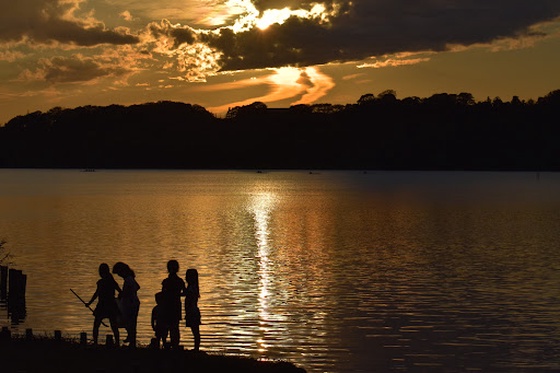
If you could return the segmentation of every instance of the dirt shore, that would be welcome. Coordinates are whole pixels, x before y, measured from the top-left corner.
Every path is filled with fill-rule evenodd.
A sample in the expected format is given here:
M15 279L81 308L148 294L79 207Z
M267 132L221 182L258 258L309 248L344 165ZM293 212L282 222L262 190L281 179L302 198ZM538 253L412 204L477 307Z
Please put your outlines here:
M146 347L140 347L136 348L83 345L73 341L48 339L35 339L31 340L21 339L5 339L0 342L0 371L7 373L41 373L45 372L92 373L103 373L192 372L236 372L259 373L306 373L304 369L296 367L293 363L281 361L262 361L244 357L210 354L203 352L159 350Z

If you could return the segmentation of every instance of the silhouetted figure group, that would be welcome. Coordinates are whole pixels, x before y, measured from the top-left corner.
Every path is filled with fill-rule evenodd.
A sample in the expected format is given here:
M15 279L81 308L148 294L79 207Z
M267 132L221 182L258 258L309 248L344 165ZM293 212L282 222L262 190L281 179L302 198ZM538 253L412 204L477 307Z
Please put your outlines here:
M168 277L162 281L162 290L155 294L156 306L152 309L151 324L155 334L151 346L155 348L180 349L180 322L182 318L182 310L181 297L185 296L185 325L191 329L194 340L194 351L199 351L201 339L200 335L201 315L198 306L200 295L197 270L192 268L186 271L184 280L178 276L179 264L177 260L170 260L167 264ZM106 263L100 264L99 269L100 278L97 282L97 288L90 301L84 304L87 308L98 298L98 302L94 311L93 336L93 343L98 344L99 327L104 319L109 319L117 347L120 337L119 328L124 327L127 332L127 337L123 342L132 347L136 347L137 325L140 303L137 293L141 286L136 281L134 271L126 264L122 262L117 262L111 271ZM112 273L122 277L124 281L121 288L114 278Z
M186 326L191 328L194 340L194 351L199 351L200 343L200 333L199 326L201 323L201 318L198 306L198 299L200 296L198 282L198 274L197 270L192 268L187 270L185 276L185 281L178 276L179 268L179 263L175 260L171 260L167 262L168 277L162 281L162 291L155 294L156 304L152 311L151 325L155 333L155 337L152 341L152 346L158 348L162 346L169 349L178 349L180 340L180 322L182 318L182 312L181 297L185 295L185 322ZM169 342L166 341L169 335Z

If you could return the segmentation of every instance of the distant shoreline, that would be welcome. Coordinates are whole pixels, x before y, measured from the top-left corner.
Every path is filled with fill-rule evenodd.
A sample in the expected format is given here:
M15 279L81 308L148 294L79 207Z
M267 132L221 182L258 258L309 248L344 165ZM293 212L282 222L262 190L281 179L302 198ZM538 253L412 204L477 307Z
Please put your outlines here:
M262 102L235 108L224 118L217 118L202 107L174 102L161 102L130 106L80 107L73 109L54 108L46 113L36 112L14 118L0 128L0 168L154 169L181 169L328 170L505 171L560 171L560 153L557 145L560 129L552 119L560 116L560 89L532 102L523 102L517 99L511 102L493 101L475 102L469 94L440 94L425 99L411 98L399 100L392 95L365 98L353 105L299 105L285 109L269 109Z
M372 174L378 172L512 172L541 174L552 173L558 173L560 170L552 169L553 170L541 169L481 169L477 168L469 169L456 169L450 168L432 169L428 168L424 169L367 169L349 168L345 169L335 168L217 168L165 168L167 167L155 168L132 167L128 168L114 168L108 167L84 169L72 167L4 167L0 166L0 170L63 170L80 172L85 173L93 173L107 171L203 171L232 171L247 172L259 174L263 174L275 172L302 172L310 174L319 174L322 172L354 172L364 174Z

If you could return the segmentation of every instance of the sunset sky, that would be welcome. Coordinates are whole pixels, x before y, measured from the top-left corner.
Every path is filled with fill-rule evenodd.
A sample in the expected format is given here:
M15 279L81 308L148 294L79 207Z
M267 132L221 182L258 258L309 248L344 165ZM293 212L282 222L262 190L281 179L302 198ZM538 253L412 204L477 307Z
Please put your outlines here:
M46 111L55 106L66 108L87 105L129 104L169 100L201 105L221 117L229 108L261 101L271 107L288 107L295 104L329 103L336 104L354 103L364 94L394 89L399 99L410 96L427 97L435 93L471 92L477 100L498 97L507 102L515 95L523 99L538 98L560 87L560 0L554 0L300 0L0 0L0 125L15 116L38 110Z

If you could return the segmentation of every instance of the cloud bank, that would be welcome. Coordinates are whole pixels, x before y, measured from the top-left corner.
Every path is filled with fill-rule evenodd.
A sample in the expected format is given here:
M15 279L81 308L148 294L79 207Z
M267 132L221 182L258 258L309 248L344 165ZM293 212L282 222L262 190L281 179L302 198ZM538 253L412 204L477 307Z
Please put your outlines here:
M239 14L234 25L228 25L210 30L196 30L180 24L172 25L165 33L174 46L197 43L203 43L220 55L219 65L223 71L287 66L307 66L331 62L358 61L370 57L404 52L427 51L444 51L452 45L472 45L507 38L519 38L536 35L530 28L535 24L556 19L560 14L560 2L556 0L492 0L338 0L328 3L287 0L255 0L251 2L238 0L246 6L244 13ZM265 27L258 27L266 15L270 15ZM271 16L272 9L277 11L275 16Z
M2 10L0 14L0 41L9 42L18 42L25 40L35 43L53 43L72 44L80 46L92 46L102 44L132 44L138 42L138 38L123 31L107 29L102 22L98 21L91 14L80 14L80 5L86 1L82 0L0 0L0 6Z
M534 31L534 25L549 21L558 21L560 16L560 0L324 0L200 0L201 9L207 9L208 16L197 15L197 19L207 21L186 24L180 8L193 9L193 3L176 0L165 0L159 8L157 2L145 0L0 0L0 43L7 45L17 44L55 46L61 50L65 48L82 48L81 52L90 59L51 54L48 60L38 60L46 79L51 82L80 81L80 69L84 70L84 79L116 74L117 68L106 69L101 60L106 52L95 54L93 47L101 47L122 53L123 69L130 69L131 55L142 56L142 68L161 71L177 81L204 81L207 76L221 72L286 67L305 67L336 62L361 61L371 57L446 50L453 47L489 43L499 40L545 36ZM21 57L21 51L0 47L0 55L5 61ZM385 65L379 63L374 67L397 66L414 62L392 60ZM170 17L163 19L145 18L162 14ZM107 28L109 19L115 27Z

